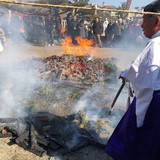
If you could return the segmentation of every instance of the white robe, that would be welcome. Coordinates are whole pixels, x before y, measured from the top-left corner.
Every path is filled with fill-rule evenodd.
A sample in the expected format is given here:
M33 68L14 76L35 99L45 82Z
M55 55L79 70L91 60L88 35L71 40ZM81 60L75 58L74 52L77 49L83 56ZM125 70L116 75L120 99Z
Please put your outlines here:
M128 79L132 84L135 93L136 99L136 109L137 123L137 127L142 127L143 123L147 110L152 99L152 97L154 90L160 90L160 32L157 32L157 33L153 35L146 46L143 50L138 56L132 64L129 70L122 75L124 77Z

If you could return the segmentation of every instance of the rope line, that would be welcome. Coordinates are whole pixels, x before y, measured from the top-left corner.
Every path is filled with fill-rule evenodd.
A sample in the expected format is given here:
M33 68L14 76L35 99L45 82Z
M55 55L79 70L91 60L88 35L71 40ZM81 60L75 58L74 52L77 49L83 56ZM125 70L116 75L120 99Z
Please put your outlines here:
M144 12L140 11L126 10L120 10L101 8L86 7L72 6L62 5L46 4L35 3L31 2L33 3L27 2L22 2L14 1L0 0L0 3L14 4L19 5L26 5L30 6L45 7L49 7L60 8L64 8L77 9L92 10L106 11L111 12L117 12L128 13L143 14L147 14L160 15L160 13L152 12Z

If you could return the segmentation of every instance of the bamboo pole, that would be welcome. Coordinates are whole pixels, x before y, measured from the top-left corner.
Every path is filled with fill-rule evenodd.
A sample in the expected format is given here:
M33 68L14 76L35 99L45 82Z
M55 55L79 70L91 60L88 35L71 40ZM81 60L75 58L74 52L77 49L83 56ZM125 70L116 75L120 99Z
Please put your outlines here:
M41 7L50 7L59 8L63 8L78 9L91 10L95 10L95 9L94 7L86 7L72 6L62 5L46 4L35 3L31 2L33 3L27 2L12 1L4 0L0 0L0 3L5 3L9 4L22 5L34 6ZM101 11L116 12L128 13L143 14L149 14L156 15L160 15L160 13L150 12L135 11L131 10L120 10L101 8L96 8L96 9L97 10Z

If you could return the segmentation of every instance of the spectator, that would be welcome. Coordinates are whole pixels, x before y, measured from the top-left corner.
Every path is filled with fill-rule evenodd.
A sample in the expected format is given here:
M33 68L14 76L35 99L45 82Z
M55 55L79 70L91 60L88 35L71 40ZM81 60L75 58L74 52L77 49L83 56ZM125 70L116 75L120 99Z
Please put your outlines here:
M72 43L76 45L78 44L75 38L76 38L78 29L78 23L79 23L76 16L75 15L71 21L71 27L70 25L71 29L71 33Z
M55 23L55 28L57 36L57 39L59 42L62 36L61 33L62 27L62 23L60 15L59 14L56 16Z
M114 32L114 45L118 44L119 42L120 44L122 32L122 26L119 20L116 20Z
M78 27L78 36L83 37L81 38L86 38L86 27L84 23L84 20L83 19L79 22Z
M99 45L97 46L102 47L101 36L103 30L103 26L98 17L96 17L95 22L94 20L92 28L93 32L94 40L95 45Z
M40 16L36 17L35 17L34 21L33 32L35 33L31 33L35 35L34 36L38 39L36 39L39 45L45 46L46 40L46 36L45 25L45 21L44 17Z
M0 52L2 52L3 51L6 44L6 39L5 34L2 28L0 26Z
M108 22L109 24L108 19L107 17L103 23L103 32L105 37L106 37L105 32L108 26Z
M3 47L5 47L7 41L4 30L0 27L0 40Z
M103 28L104 30L103 25L102 17L99 17L99 22L100 22L102 27L100 33L101 31L101 37L103 33Z
M72 17L71 13L69 13L66 18L67 26L66 24L67 34L69 36L71 36L71 31L72 33L71 27L72 29L71 25Z
M114 20L112 19L110 19L110 21L106 30L107 40L107 45L108 47L112 47L112 43L114 39L115 33L115 24L116 24Z
M47 16L45 23L46 31L48 35L48 41L47 39L48 46L54 46L54 29L55 25L54 27L55 23L53 17L49 16L48 18Z

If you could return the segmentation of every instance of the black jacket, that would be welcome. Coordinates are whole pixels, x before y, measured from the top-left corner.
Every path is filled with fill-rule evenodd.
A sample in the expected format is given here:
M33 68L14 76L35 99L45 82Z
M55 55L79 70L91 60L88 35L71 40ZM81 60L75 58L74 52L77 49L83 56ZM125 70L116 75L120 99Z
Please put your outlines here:
M101 22L96 22L96 20L93 24L92 28L93 32L93 34L102 34L103 32L103 26Z

